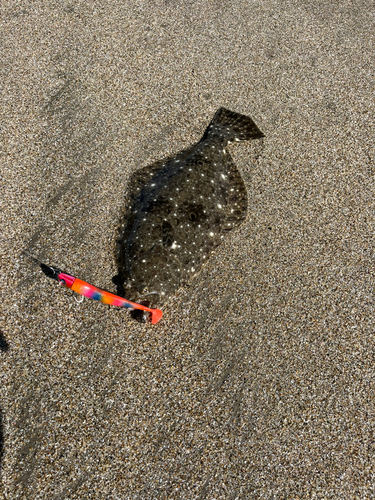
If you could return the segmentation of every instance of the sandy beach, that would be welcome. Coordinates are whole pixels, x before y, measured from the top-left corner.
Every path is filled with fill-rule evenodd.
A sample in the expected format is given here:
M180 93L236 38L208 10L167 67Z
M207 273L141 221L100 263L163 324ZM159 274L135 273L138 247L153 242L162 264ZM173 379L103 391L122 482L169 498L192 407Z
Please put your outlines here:
M375 9L371 2L258 1L176 0L3 2L1 13L1 175L0 222L1 289L0 364L0 498L7 500L150 500L204 500L375 499L375 440L374 199ZM127 312L86 299L79 304L72 293L46 277L24 251L73 275L115 293L112 277L117 273L115 251L119 224L126 210L129 179L136 170L178 152L199 140L216 110L221 106L251 116L266 136L261 140L228 147L248 191L248 214L242 226L230 232L199 273L163 307L164 318L155 326L134 321Z

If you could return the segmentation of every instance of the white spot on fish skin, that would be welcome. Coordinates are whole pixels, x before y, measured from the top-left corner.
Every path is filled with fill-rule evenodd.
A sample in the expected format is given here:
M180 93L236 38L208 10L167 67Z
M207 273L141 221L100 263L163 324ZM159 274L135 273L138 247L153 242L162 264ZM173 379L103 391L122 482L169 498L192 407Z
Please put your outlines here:
M191 270L193 272L196 270L192 267Z
M145 258L144 260L142 260L143 263L147 263L146 262Z
M157 185L154 183L150 185L152 186L150 187L155 187Z
M222 207L222 205L221 204L216 205L219 206L217 207L221 209Z
M223 174L221 174L221 177L224 179L226 179L226 176Z
M176 242L175 240L171 246L172 249L176 249L178 245L177 246Z
M211 232L209 234L211 237L215 235L213 234L215 233Z
M214 180L211 180L211 183L214 183Z
M235 138L235 141L240 142L240 139L239 138Z
M201 176L204 177L204 173L201 173Z

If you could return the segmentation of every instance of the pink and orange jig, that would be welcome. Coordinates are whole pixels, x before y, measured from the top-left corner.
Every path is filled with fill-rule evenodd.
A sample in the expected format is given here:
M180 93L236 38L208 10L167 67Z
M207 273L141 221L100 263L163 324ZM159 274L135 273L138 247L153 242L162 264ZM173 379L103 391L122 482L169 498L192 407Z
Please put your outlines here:
M162 310L150 308L141 304L127 300L122 297L118 296L107 291L96 287L71 275L66 274L59 269L45 264L25 250L23 253L27 255L40 265L42 271L49 277L58 281L62 285L81 295L106 304L118 307L126 308L132 310L140 310L148 312L151 314L151 323L155 324L159 322L163 315Z
M155 324L162 318L162 310L149 308L141 304L129 301L121 297L96 287L86 282L67 274L60 272L58 275L58 279L59 283L79 294L94 300L97 300L103 303L114 306L127 308L132 310L136 309L146 311L151 313L151 323Z

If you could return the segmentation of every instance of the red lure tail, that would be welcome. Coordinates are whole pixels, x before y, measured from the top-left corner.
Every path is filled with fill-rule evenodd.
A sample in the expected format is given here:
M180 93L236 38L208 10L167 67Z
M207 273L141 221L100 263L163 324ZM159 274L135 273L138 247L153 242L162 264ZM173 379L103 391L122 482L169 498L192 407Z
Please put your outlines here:
M163 314L161 310L157 309L151 309L151 322L152 324L156 324L162 317Z

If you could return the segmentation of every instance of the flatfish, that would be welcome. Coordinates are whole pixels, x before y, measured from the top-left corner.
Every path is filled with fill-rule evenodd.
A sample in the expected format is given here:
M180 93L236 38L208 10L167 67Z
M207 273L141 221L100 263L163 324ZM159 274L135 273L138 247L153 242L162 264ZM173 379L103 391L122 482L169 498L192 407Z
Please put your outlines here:
M138 171L130 182L130 193L131 205L126 215L117 246L118 275L114 278L119 294L130 300L140 302L153 307L164 304L182 284L186 284L207 260L210 252L222 242L226 233L241 223L247 212L247 192L240 174L226 148L230 142L262 138L264 135L250 117L221 108L216 113L201 139L198 143L167 160Z

